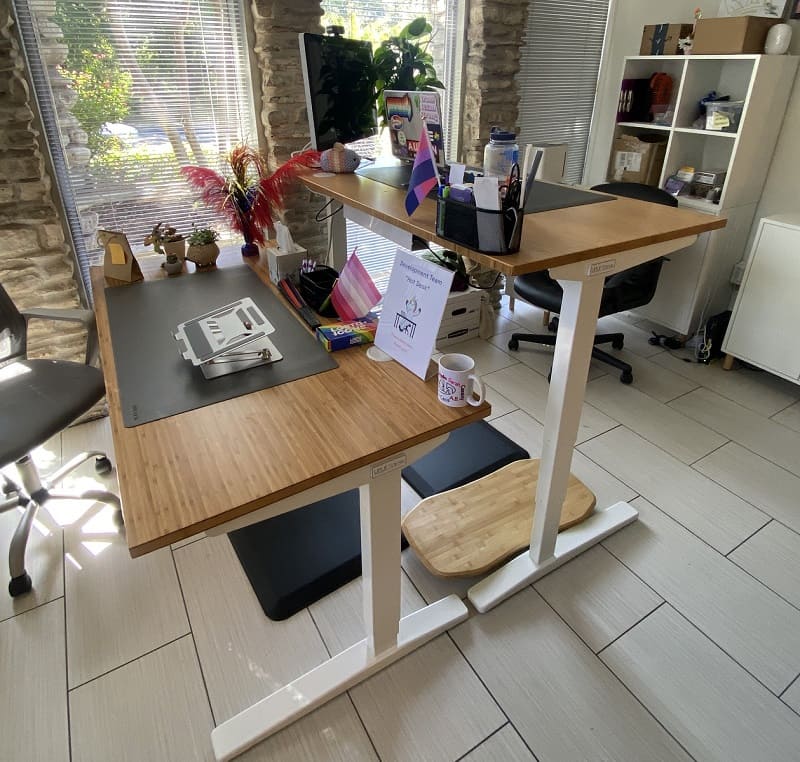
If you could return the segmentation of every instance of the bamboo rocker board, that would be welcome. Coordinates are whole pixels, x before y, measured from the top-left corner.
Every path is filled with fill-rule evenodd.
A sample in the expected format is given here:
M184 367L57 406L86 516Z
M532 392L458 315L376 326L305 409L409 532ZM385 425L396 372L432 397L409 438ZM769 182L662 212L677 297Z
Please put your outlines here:
M402 523L404 535L427 569L438 576L473 576L487 572L529 546L534 514L530 507L534 504L539 471L539 458L516 461L480 479L457 488L426 498L404 516ZM559 531L583 522L593 513L596 502L595 495L571 473L562 510Z

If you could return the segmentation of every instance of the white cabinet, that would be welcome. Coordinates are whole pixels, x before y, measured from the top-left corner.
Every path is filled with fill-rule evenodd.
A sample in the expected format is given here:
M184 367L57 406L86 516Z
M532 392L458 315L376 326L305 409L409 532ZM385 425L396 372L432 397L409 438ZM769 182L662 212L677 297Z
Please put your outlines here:
M800 215L761 218L723 345L723 349L726 353L800 384L800 339L796 328L800 325L800 300L797 293L800 288Z
M679 197L679 205L728 218L727 228L700 236L694 246L671 255L663 267L656 296L651 303L635 312L681 334L690 335L697 329L702 319L726 309L733 294L729 280L732 269L743 256L748 235L772 157L798 64L797 56L742 55L725 56L640 56L625 58L623 79L648 78L655 72L667 72L674 82L670 107L671 123L667 125L631 122L616 123L615 135L662 134L667 140L665 160L659 180L660 187L682 166L692 166L697 170L726 170L727 174L718 205L703 199ZM712 91L745 102L738 130L734 133L697 129L692 126L698 115L698 102Z

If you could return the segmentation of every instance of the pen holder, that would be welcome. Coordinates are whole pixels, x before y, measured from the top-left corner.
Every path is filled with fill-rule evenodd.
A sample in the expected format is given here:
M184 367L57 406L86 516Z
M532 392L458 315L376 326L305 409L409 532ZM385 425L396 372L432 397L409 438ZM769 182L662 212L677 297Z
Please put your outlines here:
M483 253L500 254L514 253L519 250L524 213L514 208L503 210L494 210L480 209L471 204L445 198L437 198L437 209L436 231L438 236Z

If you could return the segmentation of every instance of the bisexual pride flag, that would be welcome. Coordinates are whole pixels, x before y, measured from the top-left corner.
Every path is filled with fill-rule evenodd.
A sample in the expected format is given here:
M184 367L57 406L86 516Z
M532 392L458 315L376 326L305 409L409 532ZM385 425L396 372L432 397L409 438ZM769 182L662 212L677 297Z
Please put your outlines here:
M423 124L415 158L405 203L407 213L410 217L416 210L421 202L434 187L440 185L440 181L429 138L427 126L423 119Z
M351 321L366 316L369 312L381 299L381 295L371 278L357 256L355 249L344 266L333 288L331 295L331 301L336 312L340 319L344 321Z

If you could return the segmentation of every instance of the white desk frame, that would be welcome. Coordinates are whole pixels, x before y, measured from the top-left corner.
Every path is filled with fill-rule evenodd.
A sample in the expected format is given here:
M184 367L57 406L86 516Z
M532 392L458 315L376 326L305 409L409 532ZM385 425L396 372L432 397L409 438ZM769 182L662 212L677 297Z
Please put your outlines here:
M447 440L445 435L411 447L393 456L360 468L212 529L206 534L215 535L227 533L358 487L360 491L363 603L367 637L338 654L216 727L210 735L216 759L222 762L233 758L467 618L468 610L458 596L452 594L401 619L401 470Z
M612 255L551 269L550 274L564 289L544 424L544 436L535 504L541 507L534 515L530 547L469 589L469 600L479 612L484 613L544 575L578 555L636 519L638 512L628 503L620 502L597 512L578 525L559 533L558 528L562 506L564 501L581 414L604 282L607 276L687 247L697 239L693 235L670 241L620 252Z

